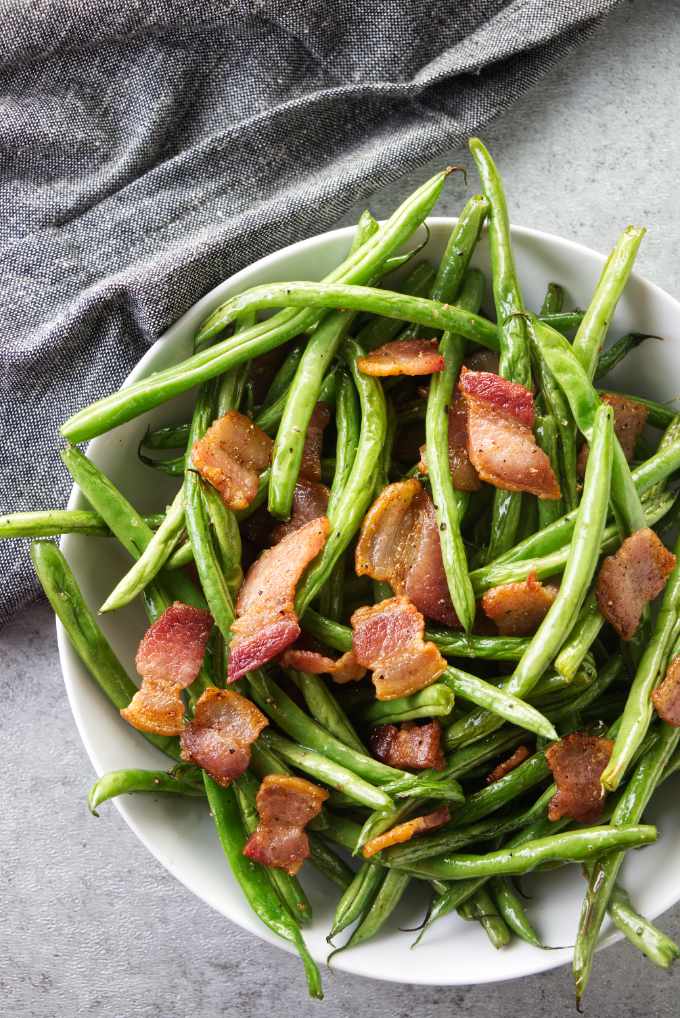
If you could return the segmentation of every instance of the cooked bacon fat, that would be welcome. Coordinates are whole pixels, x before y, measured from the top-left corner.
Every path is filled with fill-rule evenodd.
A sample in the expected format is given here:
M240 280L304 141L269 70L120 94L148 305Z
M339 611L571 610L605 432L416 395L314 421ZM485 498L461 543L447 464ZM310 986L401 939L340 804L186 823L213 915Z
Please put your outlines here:
M675 556L668 551L654 531L644 527L625 539L615 554L604 559L596 583L596 596L600 612L624 640L630 640L636 631L646 604L660 594L676 562Z
M200 671L213 621L210 613L176 601L149 627L141 641L136 656L136 667L142 678L142 685L128 706L120 711L122 717L138 730L159 735L177 735L183 730L184 707L180 691L192 683Z
M257 828L247 841L243 851L244 855L264 865L285 870L292 875L298 872L304 861L309 855L309 842L304 826L319 813L329 793L304 779L286 775L270 774L264 778L258 791L256 802L260 820Z
M271 438L248 418L232 409L212 424L202 439L195 443L192 452L192 464L205 480L219 491L225 504L233 510L244 509L252 502L258 490L259 474L269 463L273 443Z
M513 753L510 757L498 764L489 774L486 779L487 784L491 784L499 780L516 768L529 757L530 751L528 747L524 745L520 745Z
M403 376L420 376L439 372L444 369L445 361L438 349L437 339L414 338L389 342L358 359L357 364L359 371L364 374L376 377Z
M660 718L668 724L674 727L680 727L680 655L674 658L670 663L663 680L654 690L651 698L655 709Z
M298 647L293 647L283 653L280 663L285 667L315 675L327 674L331 676L334 682L341 684L362 679L367 670L358 664L352 650L335 659L331 658L316 651Z
M355 554L355 567L358 575L368 575L374 579L388 582L396 594L407 596L424 615L449 626L457 626L458 622L450 597L442 560L439 536L432 500L416 478L389 485L382 491L364 518Z
M446 763L441 744L442 728L438 721L433 720L421 725L408 721L399 726L390 724L375 727L370 734L369 745L374 756L387 765L406 770L443 769Z
M550 746L545 754L558 789L549 804L548 817L552 822L566 816L580 822L591 823L597 821L602 815L605 796L600 777L608 762L613 748L613 741L580 732L573 732Z
M447 807L442 807L429 814L415 818L400 824L388 831L369 840L362 848L362 853L365 858L369 858L382 850L397 844L405 843L417 835L441 827L449 821L450 815Z
M184 726L184 707L181 697L181 686L175 683L150 679L144 679L141 687L134 695L129 705L120 711L121 716L133 727L140 731L165 736L180 735Z
M328 504L329 490L326 486L318 482L301 479L295 485L291 518L286 522L278 523L274 528L271 534L271 544L276 544L298 530L311 521L325 516Z
M268 720L252 702L233 690L208 688L196 703L194 718L186 727L180 737L182 759L200 766L219 784L225 787L246 771L250 762L250 746L268 724Z
M353 650L358 664L371 669L377 700L391 700L414 693L435 681L446 669L446 662L433 643L424 641L424 618L407 597L396 597L372 606L360 608L352 614L351 622L353 629Z
M320 402L316 406L312 414L307 430L299 473L299 478L318 483L321 479L321 455L323 439L323 433L330 420L330 410L327 404Z
M541 498L556 499L560 497L560 488L547 455L536 443L532 430L534 415L532 394L522 386L488 372L473 372L462 367L459 388L465 400L467 412L467 441L470 460L482 480L504 490L529 492Z
M237 618L232 627L228 673L229 681L234 681L250 670L260 666L280 654L298 638L300 629L294 606L297 585L308 566L323 548L329 531L329 523L325 516L309 522L271 548L264 551L249 570L237 598L236 609Z
M533 572L526 580L502 585L486 591L481 600L482 608L487 617L494 621L501 635L514 636L529 636L535 632L547 613L557 595L557 588L551 585L543 585Z
M192 683L200 671L213 621L210 613L180 602L175 602L148 628L139 646L136 657L136 668L143 679L152 679L158 682L173 682L184 688Z
M617 394L603 394L601 400L614 408L614 431L620 443L627 461L631 463L637 441L645 427L648 411L644 405ZM580 476L584 477L588 454L588 444L584 443L580 448L577 464L577 470Z

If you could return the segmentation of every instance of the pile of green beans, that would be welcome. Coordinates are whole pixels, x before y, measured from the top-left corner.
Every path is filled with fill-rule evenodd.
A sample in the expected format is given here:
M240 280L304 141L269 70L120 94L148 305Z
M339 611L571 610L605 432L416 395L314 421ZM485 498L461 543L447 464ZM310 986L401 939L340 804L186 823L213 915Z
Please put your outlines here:
M251 766L226 788L196 765L182 762L178 737L144 736L167 760L148 770L121 769L99 776L89 792L90 810L125 794L176 796L190 809L210 812L230 871L258 919L299 951L311 996L322 997L320 973L301 932L314 918L304 879L246 859L243 844L258 825L257 792L266 775L302 775L330 793L319 815L308 825L309 861L339 896L328 939L335 951L357 948L382 931L408 888L432 901L417 941L446 914L480 923L495 950L518 938L539 951L545 945L511 879L537 869L576 863L584 867L588 884L573 955L577 998L585 992L602 923L607 915L630 942L661 968L673 964L680 948L636 911L618 877L625 852L654 842L658 833L642 816L657 786L680 769L680 730L655 719L651 694L680 648L680 564L673 570L656 611L646 611L634 642L625 646L600 612L594 590L603 556L616 553L625 537L648 525L662 537L677 519L680 466L680 417L668 406L640 396L657 442L641 440L629 465L616 436L614 411L596 387L636 348L640 357L653 346L642 333L629 333L607 346L609 329L645 231L631 226L620 234L585 311L569 310L561 283L550 282L541 308L528 308L515 263L507 203L499 171L483 143L473 138L469 147L482 190L467 201L437 260L432 257L426 223L451 169L426 180L381 226L367 210L361 217L344 261L324 278L257 285L215 307L196 333L193 356L82 409L63 424L63 461L88 508L0 515L0 538L31 538L35 571L75 653L114 709L126 708L138 688L115 654L63 554L49 539L63 534L116 539L130 558L125 572L96 609L108 615L140 599L151 623L176 600L209 611L214 623L199 676L183 694L187 723L205 689L225 686L229 647L243 575L264 546L260 531L291 517L310 420L318 402L327 403L332 419L322 438L321 476L327 487L328 538L296 587L294 608L304 637L331 658L353 650L352 612L394 596L389 583L354 576L354 550L366 513L387 485L417 476L433 503L429 553L441 556L441 587L459 621L452 628L425 618L424 638L442 654L441 671L428 686L391 700L377 700L371 675L345 685L270 661L234 686L257 705L269 722L251 748ZM561 498L551 501L481 483L480 491L459 491L450 466L449 415L462 365L481 350L498 352L498 374L535 394L535 437L560 483ZM147 429L131 456L177 479L177 492L162 512L144 517L76 444L105 433L196 387L192 419ZM192 447L229 410L245 414L273 440L272 458L248 507L233 512L192 465ZM603 815L591 826L547 818L557 788L545 752L550 743L583 729L606 733L614 748L602 775ZM508 636L484 619L480 600L486 591L530 578L560 580L556 596L535 630ZM437 769L393 766L376 757L375 727L425 724L439 726L444 763ZM437 344L445 367L430 377L374 377L360 371L360 357L398 340ZM438 809L443 811L439 828L381 848L371 840ZM490 281L479 266L478 242L487 229ZM578 451L584 441L590 445L584 479L577 477ZM485 779L520 746L512 770ZM252 362L281 347L278 361Z

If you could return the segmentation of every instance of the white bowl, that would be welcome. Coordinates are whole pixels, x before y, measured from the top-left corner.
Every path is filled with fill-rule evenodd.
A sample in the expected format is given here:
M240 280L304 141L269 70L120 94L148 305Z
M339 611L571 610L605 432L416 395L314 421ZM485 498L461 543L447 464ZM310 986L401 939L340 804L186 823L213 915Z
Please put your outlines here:
M438 922L415 951L409 949L414 936L397 928L417 926L425 910L426 893L408 895L384 931L375 940L336 957L333 967L364 976L403 983L441 985L472 984L508 979L546 970L571 960L575 931L584 885L578 866L533 877L530 913L546 944L561 948L544 952L517 941L501 952L493 950L477 924L464 923L454 915ZM290 950L254 917L232 878L203 802L172 797L131 796L116 800L116 806L141 841L172 874L224 916L267 941ZM192 337L201 319L223 300L258 283L321 278L338 264L350 246L353 230L345 228L314 237L268 256L214 289L185 314L145 355L128 379L137 380L189 355ZM628 356L615 375L619 389L665 401L678 392L678 357L674 341L680 317L679 303L652 284L634 275L621 301L609 334L615 337L633 329L667 337L667 343L650 341ZM122 767L165 768L169 762L125 723L97 689L58 624L60 658L69 700L82 739L97 774ZM570 241L520 227L513 228L514 250L526 305L539 307L549 280L559 281L566 289L571 306L586 306L604 263L603 256ZM143 513L160 510L177 485L137 461L136 447L147 426L187 419L192 395L187 394L91 442L89 455ZM673 801L677 792L670 781L655 798L648 818L661 823L658 843L628 857L623 878L640 912L653 918L680 899L680 858L676 848L680 831L680 814ZM112 539L66 536L61 543L91 607L97 608L129 565L128 557ZM305 869L303 881L313 903L314 923L304 934L315 960L324 963L328 950L325 939L338 895L337 889ZM102 628L132 676L135 650L145 627L145 615L137 603L101 620ZM455 219L432 218L430 240L424 255L435 261L440 256ZM472 261L488 272L488 247L483 237ZM68 507L82 507L81 495L74 489ZM602 944L612 943L616 936L608 925Z

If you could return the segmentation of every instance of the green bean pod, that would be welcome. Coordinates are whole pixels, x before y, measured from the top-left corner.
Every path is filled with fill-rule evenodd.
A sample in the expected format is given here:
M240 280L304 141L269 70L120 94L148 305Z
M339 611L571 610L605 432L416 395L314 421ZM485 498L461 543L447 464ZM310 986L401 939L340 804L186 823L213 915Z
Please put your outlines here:
M620 885L615 885L608 906L609 915L617 929L625 935L629 941L651 961L660 968L667 969L680 957L680 946L667 935L648 920L636 912L627 893Z
M492 713L501 719L549 739L558 738L552 723L536 709L518 697L501 688L449 665L439 681L446 683L456 693L463 698Z
M535 947L544 947L540 939L527 916L526 911L520 897L514 889L508 877L495 877L490 880L491 891L499 912L507 927L524 941Z
M453 709L455 701L454 692L442 682L437 682L412 695L388 701L375 701L358 711L356 717L360 722L373 725L396 724L422 718L447 717Z
M621 337L607 349L600 352L594 375L594 381L598 381L608 375L617 365L623 361L628 354L647 339L660 338L641 333L630 332Z
M564 473L560 468L558 452L558 428L555 418L550 414L538 416L535 425L535 434L538 445L546 454L550 460L555 475L564 479ZM562 516L564 512L564 503L562 498L553 500L547 499L537 499L538 523L538 529L542 529Z
M384 878L384 872L380 866L369 862L364 861L337 904L331 929L326 940L331 943L332 939L367 912L373 901Z
M364 753L365 749L347 716L335 699L327 685L319 675L312 675L299 671L287 670L286 673L303 695L308 710L311 715L323 728L342 742L360 753Z
M341 951L356 946L374 937L390 916L400 901L411 879L410 875L396 870L386 872L382 871L381 875L382 879L376 895L365 913L359 924L352 933L346 944L332 952L327 960L328 965L333 956Z
M460 917L468 921L478 921L486 933L494 949L501 949L509 944L511 940L511 932L495 902L485 887L481 887L457 909Z
M134 769L124 769L107 772L94 783L88 794L88 805L93 815L98 816L97 809L102 803L124 794L156 794L165 793L188 797L205 798L205 791L200 771L196 768L191 768L192 778L181 771L178 773L152 770Z
M90 510L46 510L35 512L21 512L0 516L0 539L49 537L72 533L88 536L112 537L112 532L98 513ZM144 518L144 522L152 530L158 529L166 514L154 514Z

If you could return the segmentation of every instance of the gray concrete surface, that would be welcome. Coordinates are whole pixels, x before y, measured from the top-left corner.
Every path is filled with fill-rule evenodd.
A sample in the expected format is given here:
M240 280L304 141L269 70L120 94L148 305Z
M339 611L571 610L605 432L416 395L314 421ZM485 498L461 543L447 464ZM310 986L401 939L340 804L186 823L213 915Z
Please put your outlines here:
M338 974L326 977L326 1001L322 1006L306 1001L297 961L231 926L176 883L141 846L113 808L97 822L86 812L85 795L93 774L72 721L61 682L52 619L46 607L37 606L0 634L3 710L2 740L3 783L0 855L3 901L0 929L0 1014L13 1018L143 1018L182 1018L240 1014L247 1018L268 1014L393 1016L522 1015L528 1018L574 1014L568 969L501 985L447 989L400 987ZM642 272L680 297L680 265L675 255L680 237L678 95L680 56L680 26L676 1L624 3L596 36L484 134L504 172L515 222L544 228L606 251L625 222L646 223L650 230L639 259ZM677 1015L678 975L655 971L625 944L599 955L586 1012L598 1018ZM431 171L427 167L374 198L373 209L382 214ZM680 938L680 905L661 919L663 928ZM454 212L460 199L452 188L444 209ZM463 152L450 152L452 163L466 158Z

